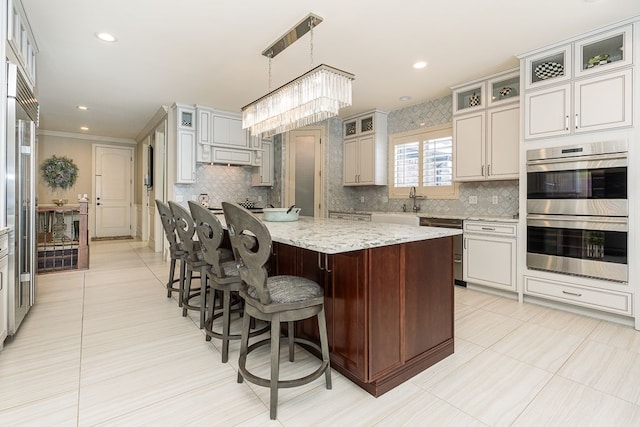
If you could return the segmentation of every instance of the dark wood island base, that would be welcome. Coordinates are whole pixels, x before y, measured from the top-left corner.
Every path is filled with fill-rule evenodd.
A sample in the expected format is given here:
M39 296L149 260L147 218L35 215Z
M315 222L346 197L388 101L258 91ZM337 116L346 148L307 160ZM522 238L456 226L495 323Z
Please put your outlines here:
M371 394L378 397L450 355L454 352L453 329L453 237L447 236L413 242L363 249L350 252L327 254L285 244L274 242L273 270L278 274L295 274L314 280L323 286L325 294L325 306L332 367ZM295 333L313 340L318 338L317 325L313 322L298 322Z

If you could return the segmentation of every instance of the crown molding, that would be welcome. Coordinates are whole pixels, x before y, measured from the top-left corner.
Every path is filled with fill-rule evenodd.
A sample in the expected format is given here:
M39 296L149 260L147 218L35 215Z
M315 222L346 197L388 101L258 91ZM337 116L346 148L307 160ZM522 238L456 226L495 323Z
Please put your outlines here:
M66 132L43 130L38 130L38 135L61 137L67 138L87 140L95 141L116 143L132 145L136 145L136 141L132 139L120 138L82 134Z

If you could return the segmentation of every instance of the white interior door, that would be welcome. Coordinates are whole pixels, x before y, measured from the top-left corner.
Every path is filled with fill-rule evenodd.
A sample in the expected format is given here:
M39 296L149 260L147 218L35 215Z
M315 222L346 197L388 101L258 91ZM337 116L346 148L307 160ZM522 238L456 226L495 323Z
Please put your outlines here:
M94 145L95 197L95 223L96 237L131 236L132 182L133 148Z
M295 205L301 208L301 215L321 217L322 197L322 188L321 171L322 161L321 138L321 128L302 128L288 133L286 145L285 194L285 206Z

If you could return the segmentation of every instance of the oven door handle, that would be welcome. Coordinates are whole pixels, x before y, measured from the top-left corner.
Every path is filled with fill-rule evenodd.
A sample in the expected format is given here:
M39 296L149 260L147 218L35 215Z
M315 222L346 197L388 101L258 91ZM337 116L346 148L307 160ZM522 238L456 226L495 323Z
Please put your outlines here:
M533 226L555 228L588 229L589 230L619 231L628 232L628 218L624 217L579 216L565 215L537 215L531 214L527 216L527 226Z
M540 172L553 171L576 170L597 169L621 167L628 167L628 159L626 154L618 153L604 155L586 156L579 158L563 158L544 160L527 161L527 172Z

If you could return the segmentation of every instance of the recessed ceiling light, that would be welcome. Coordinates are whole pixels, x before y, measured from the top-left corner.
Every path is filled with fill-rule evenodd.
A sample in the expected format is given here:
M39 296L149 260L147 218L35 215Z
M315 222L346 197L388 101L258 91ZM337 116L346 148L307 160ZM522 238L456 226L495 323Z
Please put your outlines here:
M398 99L401 101L407 101L411 99L411 96L402 96Z
M413 64L413 68L417 69L421 69L426 67L427 66L427 62L423 61L420 61Z
M83 126L79 128L81 129L80 130L84 131L88 131L89 129L88 127L84 126Z
M117 38L111 34L109 33L103 32L94 33L96 34L94 35L99 39L106 42L116 42L117 40Z
M82 110L88 110L88 107L83 105L79 105L78 104L77 109Z

